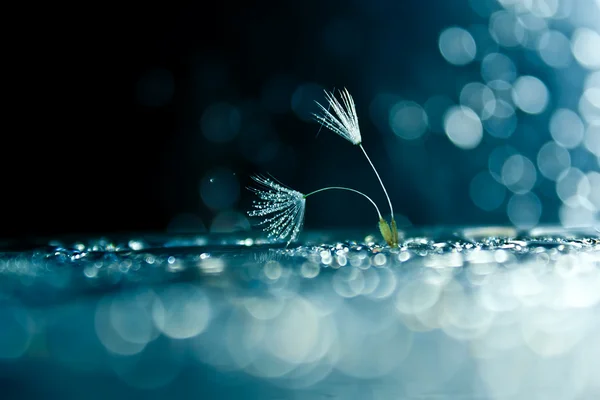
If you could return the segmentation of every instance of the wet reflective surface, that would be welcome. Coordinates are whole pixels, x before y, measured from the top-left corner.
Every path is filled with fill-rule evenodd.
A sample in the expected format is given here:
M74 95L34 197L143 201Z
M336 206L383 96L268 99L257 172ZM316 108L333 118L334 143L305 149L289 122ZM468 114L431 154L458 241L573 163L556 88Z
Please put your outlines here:
M302 236L302 246L274 244L253 236L135 236L4 244L0 254L0 380L7 398L124 398L137 397L296 399L589 399L599 393L600 325L600 239L597 231L566 231L559 228L540 228L527 232L490 227L486 228L415 230L405 232L399 250L382 247L379 238L356 232L308 232Z

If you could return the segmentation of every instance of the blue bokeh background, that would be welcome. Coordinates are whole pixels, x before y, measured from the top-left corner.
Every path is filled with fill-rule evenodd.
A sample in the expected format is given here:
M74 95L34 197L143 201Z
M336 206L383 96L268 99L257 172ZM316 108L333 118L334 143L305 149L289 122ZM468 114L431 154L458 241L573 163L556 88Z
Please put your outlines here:
M10 205L3 208L3 236L109 231L230 232L250 229L252 222L245 217L253 196L246 189L251 174L268 172L302 193L333 185L348 186L369 193L385 210L385 199L371 170L357 148L319 127L309 115L316 110L314 100L323 102L323 90L347 87L355 99L365 146L386 183L402 225L510 224L523 228L549 223L573 227L597 225L600 196L599 4L596 0L346 1L327 1L190 4L183 6L146 4L135 9L96 9L93 20L65 22L78 38L53 47L61 35L52 29L41 46L53 53L53 63L24 82L38 93L57 95L38 103L39 114L52 114L36 132L52 130L54 134L16 135L23 153L6 155L6 171L19 164L19 174L7 173ZM307 202L306 228L374 227L375 219L367 203L346 193L328 192Z

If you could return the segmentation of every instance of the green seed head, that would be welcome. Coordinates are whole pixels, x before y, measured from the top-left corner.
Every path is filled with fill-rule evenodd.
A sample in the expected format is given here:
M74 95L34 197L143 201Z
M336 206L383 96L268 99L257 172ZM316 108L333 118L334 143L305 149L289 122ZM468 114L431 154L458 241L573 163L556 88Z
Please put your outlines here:
M379 221L379 229L386 243L391 247L395 247L398 245L394 246L394 236L390 227L388 223L382 217Z

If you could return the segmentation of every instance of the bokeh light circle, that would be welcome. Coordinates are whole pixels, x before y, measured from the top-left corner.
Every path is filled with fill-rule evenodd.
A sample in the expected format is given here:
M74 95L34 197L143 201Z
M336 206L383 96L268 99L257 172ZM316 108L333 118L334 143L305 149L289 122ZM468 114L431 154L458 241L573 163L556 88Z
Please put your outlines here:
M571 49L578 62L584 67L590 69L596 69L600 68L600 48L600 33L599 33L592 29L583 27L575 30L571 39Z
M579 205L579 200L578 196L582 195L587 196L589 193L589 183L586 176L579 168L571 167L562 173L558 178L556 184L556 191L558 196L562 202L573 207Z
M538 197L534 193L530 192L525 194L514 194L510 199L507 205L507 213L510 220L517 228L524 229L528 229L532 228L538 224L542 211L542 205Z
M551 117L549 125L550 132L554 140L563 147L570 149L577 147L583 139L584 135L584 125L579 116L571 110L562 108L556 110Z
M550 18L554 17L557 13L559 9L559 0L533 0L529 1L523 2L528 11L532 14L540 18Z
M165 288L159 295L160 301L154 301L152 308L152 318L157 329L167 336L174 339L186 339L196 336L204 331L208 325L211 315L211 310L208 298L200 288L190 284L177 284Z
M445 131L449 139L458 147L464 149L472 149L478 146L482 139L483 135L483 129L481 121L475 112L470 108L462 106L452 106L446 113L444 119L444 125Z
M587 123L592 124L600 124L600 88L596 87L590 87L592 88L587 88L581 96L578 106L578 110L581 115Z
M511 83L517 78L517 69L513 61L506 55L499 53L491 53L484 57L481 63L481 75L485 82L490 82L498 80Z
M518 123L514 108L511 104L504 100L494 100L487 103L483 113L485 118L483 124L486 131L492 136L499 138L508 138L514 133L517 127Z
M543 33L537 44L537 49L541 59L549 66L555 68L567 68L572 62L572 55L570 47L570 42L566 35L559 31L555 30L550 30Z
M403 139L412 140L419 138L424 134L428 126L428 119L427 115L422 107L416 103L408 101L404 101L398 103L391 108L389 115L389 121L390 127L395 134Z
M540 171L543 176L551 180L555 180L567 169L571 166L571 160L569 152L563 147L559 145L554 141L549 141L541 147L537 155L537 164Z
M486 119L490 115L484 115L484 111L489 104L494 104L495 100L494 92L487 86L479 82L472 82L467 84L461 89L459 97L461 105L468 107L477 113L482 119Z
M451 27L446 29L440 34L438 42L439 49L443 57L451 64L460 66L468 64L475 59L477 49L475 41L469 32L464 29L457 27Z
M549 101L549 93L545 84L539 79L533 76L524 75L526 76L520 76L515 82L512 89L512 99L517 107L518 107L524 112L531 114L539 114L545 110Z
M519 22L515 14L504 10L495 12L490 18L489 25L490 33L497 43L504 47L514 47L523 43L526 36L526 32L523 26Z
M600 157L600 123L594 124L589 125L586 131L584 144L586 148L592 153L598 157Z
M502 168L502 180L508 189L515 193L522 194L529 192L534 187L537 178L537 174L535 166L528 158L518 154L516 154L509 157L505 162Z

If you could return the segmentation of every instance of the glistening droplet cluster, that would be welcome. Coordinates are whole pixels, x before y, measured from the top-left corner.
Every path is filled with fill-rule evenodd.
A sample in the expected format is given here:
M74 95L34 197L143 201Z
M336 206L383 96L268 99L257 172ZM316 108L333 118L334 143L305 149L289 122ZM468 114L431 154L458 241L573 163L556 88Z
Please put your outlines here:
M406 232L396 250L380 244L374 236L308 231L300 247L274 246L252 236L163 236L40 243L18 249L4 248L0 256L0 373L13 378L26 367L37 388L49 387L41 372L51 367L56 378L70 381L69 390L85 394L85 384L104 377L103 391L125 385L138 394L185 387L188 395L216 394L233 399L253 387L265 396L320 395L351 399L365 398L367 392L389 400L400 395L420 397L435 393L494 398L505 396L531 399L544 392L547 399L586 398L598 392L600 346L596 336L600 326L600 238L597 232L578 232L547 228L521 232L506 227Z

